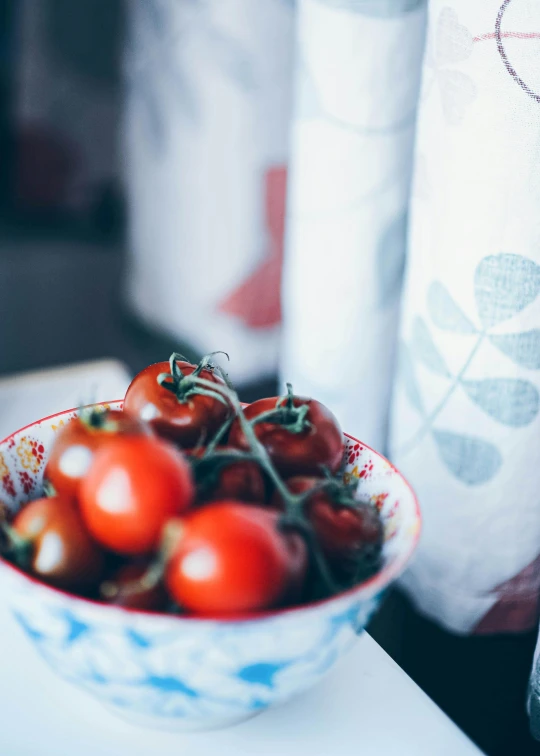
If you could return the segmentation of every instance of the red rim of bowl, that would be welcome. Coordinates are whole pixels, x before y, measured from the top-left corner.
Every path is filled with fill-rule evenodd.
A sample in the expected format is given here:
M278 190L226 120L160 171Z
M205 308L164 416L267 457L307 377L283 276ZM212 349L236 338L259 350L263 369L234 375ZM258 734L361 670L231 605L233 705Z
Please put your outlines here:
M422 524L422 516L418 500L413 488L399 470L381 454L365 443L344 432L344 436L368 450L387 463L391 469L405 484L412 496L415 511L416 531L411 539L411 543L407 550L396 558L395 562L388 565L367 580L328 598L299 605L237 615L177 615L106 604L96 600L73 594L45 583L12 564L0 556L0 565L22 577L29 582L61 596L108 611L114 611L131 615L139 615L164 618L170 620L196 622L209 622L238 623L270 618L317 608L357 594L359 599L363 597L359 594L366 594L365 599L371 598L382 590L401 574L416 548L421 534ZM78 412L80 407L55 413L40 419L18 429L0 441L0 447L17 435L28 429L58 417ZM88 406L113 405L123 403L123 399L96 403Z

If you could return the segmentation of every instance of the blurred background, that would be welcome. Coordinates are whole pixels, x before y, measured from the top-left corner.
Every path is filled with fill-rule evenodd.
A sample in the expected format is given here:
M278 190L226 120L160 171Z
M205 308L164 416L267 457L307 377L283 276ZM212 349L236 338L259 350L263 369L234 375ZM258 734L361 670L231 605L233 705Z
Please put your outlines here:
M222 16L203 2L170 3L111 0L0 0L0 372L4 374L106 357L118 358L134 371L177 350L193 356L219 348L231 352L231 372L248 398L274 388L280 309L279 295L285 197L287 127L293 20L291 3L276 0L251 18L247 4L238 2L240 13Z

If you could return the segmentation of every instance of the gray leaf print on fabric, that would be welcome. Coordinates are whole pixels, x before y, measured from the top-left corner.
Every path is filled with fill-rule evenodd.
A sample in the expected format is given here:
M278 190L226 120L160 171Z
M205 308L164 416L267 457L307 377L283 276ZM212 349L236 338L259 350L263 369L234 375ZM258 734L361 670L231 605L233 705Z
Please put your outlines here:
M483 484L493 478L498 471L502 463L502 456L496 447L491 443L478 438L461 435L446 431L433 430L433 437L438 447L441 458L455 477L470 486Z
M443 66L454 65L465 61L471 56L474 46L473 36L467 27L459 22L459 18L454 9L446 7L441 10L436 27L436 61L439 66Z
M518 255L506 253L484 258L477 267L475 277L475 293L478 312L482 321L487 328L509 319L518 313L531 303L540 294L540 267L531 260Z
M414 369L414 364L409 352L407 345L402 342L399 347L398 370L399 375L406 394L412 406L423 415L424 408L417 381Z
M535 329L530 331L525 332L501 335L490 335L490 340L492 344L516 363L521 366L531 369L540 369L540 330Z
M441 329L457 333L467 333L472 334L476 333L476 328L456 303L444 285L439 282L435 282L430 285L427 294L427 301L428 311L434 324Z
M453 376L449 374L443 351L439 348L422 318L416 317L411 327L410 356L449 380L429 411L422 411L423 419L420 425L396 452L398 457L408 454L427 435L432 435L437 445L440 456L450 471L465 483L476 485L487 482L498 470L504 458L490 441L433 429L442 411L451 404L456 391L464 391L471 401L494 420L510 428L521 428L533 422L540 412L540 392L532 381L511 377L490 377L474 380L468 378L469 372L482 358L482 351L487 341L518 366L533 370L540 370L540 329L506 334L493 334L490 329L510 319L527 307L540 295L540 267L533 261L520 255L502 253L482 259L475 270L474 285L477 314L484 327L477 328L440 281L432 282L427 291L427 308L432 321L438 328L466 337L463 343L469 345ZM420 382L415 383L417 395L412 406L424 405ZM471 460L465 461L466 449L472 453ZM464 428L468 428L466 411L463 415ZM473 467L478 461L480 469L476 474ZM408 370L414 377L414 363Z
M431 24L432 31L427 41L425 61L427 69L433 69L433 78L427 76L424 81L424 95L425 97L435 82L440 94L443 112L447 122L451 125L457 125L463 120L469 107L476 97L477 89L475 83L465 71L455 69L454 66L463 64L473 54L474 44L472 33L459 21L457 13L450 7L443 7L436 22Z
M539 403L539 395L535 386L528 381L517 379L493 378L476 381L462 381L463 387L471 399L488 414L500 423L512 427L521 427L529 424L538 415Z
M407 224L407 214L403 213L391 222L382 236L378 245L377 258L379 289L379 303L382 308L396 303L401 293L402 283L405 263Z
M421 317L416 317L412 326L411 345L411 349L415 357L427 367L437 374L447 377L451 375L443 358L435 344L427 326Z
M445 117L447 121L450 125L458 125L463 119L467 109L475 99L477 94L477 90L476 86L469 76L460 71L454 70L446 69L438 71L439 84L442 95L442 105Z
M417 9L423 6L426 0L317 0L322 4L335 8L374 17L387 17L398 16Z

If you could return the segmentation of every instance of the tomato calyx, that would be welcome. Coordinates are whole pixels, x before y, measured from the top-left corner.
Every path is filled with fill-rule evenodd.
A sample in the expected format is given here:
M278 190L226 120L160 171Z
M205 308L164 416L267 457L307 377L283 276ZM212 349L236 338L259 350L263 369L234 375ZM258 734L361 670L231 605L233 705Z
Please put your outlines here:
M20 535L5 519L0 520L0 554L8 560L20 568L26 571L30 564L33 552L33 541Z
M9 522L10 511L5 504L0 503L0 554L13 563L25 571L30 563L33 547L31 540L20 535Z
M295 396L293 390L292 384L287 383L287 395L279 398L274 409L262 413L256 417L251 421L252 425L259 424L265 422L279 425L292 434L298 434L306 432L311 429L311 424L308 418L309 410L309 406L305 404L298 406L295 405Z
M227 353L215 351L203 357L193 372L187 375L182 372L178 362L187 362L186 358L178 353L173 353L169 359L170 373L159 373L157 380L160 386L174 394L178 402L184 404L188 402L191 397L198 395L206 396L214 399L226 405L227 401L217 389L215 384L208 382L206 387L200 385L202 370L209 370L216 373L230 389L230 382L225 372L219 366L212 364L212 357L217 354L223 354L229 359Z
M141 424L139 429L137 421L129 424L134 427L127 429L125 427L125 415L120 411L100 406L82 406L78 412L78 420L84 428L90 431L107 433L112 435L124 432L149 432L145 424Z
M43 480L43 496L47 498L52 498L57 496L57 492L54 486L47 480Z
M327 493L333 506L337 508L348 508L356 510L358 506L358 501L355 497L356 490L358 486L358 481L353 481L346 483L334 476L327 469L322 471L325 476L321 481L303 494L305 501L310 498L316 493L320 491Z
M110 420L108 416L109 412L107 410L100 407L80 407L78 414L79 418L82 424L91 430L102 430L111 432L116 432L118 428L118 424L114 421Z

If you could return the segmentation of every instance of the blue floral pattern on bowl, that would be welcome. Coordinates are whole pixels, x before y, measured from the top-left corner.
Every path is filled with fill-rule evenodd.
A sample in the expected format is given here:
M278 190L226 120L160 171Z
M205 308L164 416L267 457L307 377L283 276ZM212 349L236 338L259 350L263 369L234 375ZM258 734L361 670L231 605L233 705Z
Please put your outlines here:
M39 653L57 674L88 691L122 716L140 724L171 729L206 729L241 721L274 704L286 700L318 682L340 656L348 650L373 613L385 588L403 569L416 544L419 531L419 515L414 495L406 482L386 460L354 439L347 438L347 476L359 478L359 498L369 499L380 508L385 524L384 566L381 572L365 584L325 602L240 620L221 621L130 611L81 599L47 587L0 560L0 569L14 616ZM40 492L44 463L56 430L74 413L68 412L39 422L20 431L0 444L0 482L2 498L13 508Z

